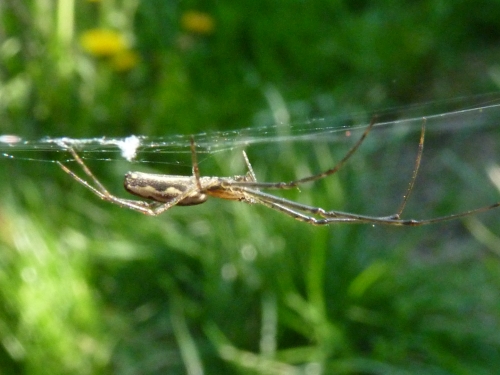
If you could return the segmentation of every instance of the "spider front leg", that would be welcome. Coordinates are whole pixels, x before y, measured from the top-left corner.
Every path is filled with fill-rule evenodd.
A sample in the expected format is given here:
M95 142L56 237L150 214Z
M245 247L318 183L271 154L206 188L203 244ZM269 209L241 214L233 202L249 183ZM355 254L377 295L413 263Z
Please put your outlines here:
M351 147L341 160L333 167L323 172L299 179L287 182L268 182L246 181L232 181L229 185L236 186L260 189L290 189L295 188L304 183L316 181L334 174L345 164L358 149L364 141L369 133L376 124L376 117L373 117L370 123L356 143ZM246 161L253 176L255 177L247 158Z
M335 212L331 212L332 216L328 217L324 216L325 211L323 209L314 207L308 207L310 213L314 215L315 214L321 216L321 218L317 218L311 215L307 215L303 213L293 209L285 203L286 204L280 204L264 199L262 200L258 200L258 202L269 208L276 210L297 220L303 222L313 225L317 226L328 225L334 222L351 223L355 223L358 221L354 218L337 216Z

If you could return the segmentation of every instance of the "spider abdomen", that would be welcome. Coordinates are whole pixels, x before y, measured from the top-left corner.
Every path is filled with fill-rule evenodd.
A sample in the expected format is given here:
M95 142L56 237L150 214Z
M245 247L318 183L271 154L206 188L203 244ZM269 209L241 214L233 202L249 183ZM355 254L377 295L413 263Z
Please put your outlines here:
M159 202L169 202L178 197L192 187L195 182L193 177L183 176L176 176L144 173L140 172L128 172L125 176L124 185L125 189L130 193L140 197L150 199ZM207 195L195 190L185 198L179 201L177 205L185 206L190 205L195 205L203 203L207 200Z

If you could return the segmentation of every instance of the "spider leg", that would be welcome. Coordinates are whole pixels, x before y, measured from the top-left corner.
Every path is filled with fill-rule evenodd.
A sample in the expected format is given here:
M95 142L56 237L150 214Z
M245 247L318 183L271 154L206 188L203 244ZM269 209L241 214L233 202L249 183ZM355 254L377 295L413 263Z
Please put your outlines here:
M257 190L249 188L238 187L238 189L255 200L255 202L277 210L286 214L298 220L306 222L315 225L322 225L337 222L360 223L376 223L390 225L411 225L408 222L414 223L414 220L397 220L394 216L382 217L374 217L363 215L353 214L340 211L327 211L323 208L310 206L279 197ZM313 215L321 217L323 219L317 219ZM302 213L309 213L310 215L306 215Z
M193 175L195 179L197 186L198 190L201 191L202 189L200 179L200 175L198 163L197 158L196 147L194 139L194 136L190 136L190 145L192 157L192 165Z
M245 161L248 171L248 175L250 176L251 180L251 182L257 182L256 176L254 172L251 164L245 151L243 151L243 157Z
M80 166L87 176L91 178L94 183L98 188L98 189L93 188L92 186L80 178L61 163L59 161L58 163L63 170L92 191L101 197L101 194L110 195L110 194L107 190L102 184L95 176L90 170L73 148L69 148L68 150L71 154L73 158Z
M397 219L393 221L400 223L395 225L420 226L442 222L449 221L465 217L475 215L481 213L500 207L500 202L496 202L496 203L478 208L458 213L445 216L428 219L418 220L413 220L407 219L408 220Z
M82 185L91 191L101 199L117 205L126 208L151 216L157 216L180 202L196 190L195 186L192 187L168 202L164 203L156 202L149 202L120 198L111 194L94 175L75 151L71 147L69 150L75 160L82 168L86 175L90 177L97 187L97 188L91 185L86 181L77 175L62 163L58 162L59 166L74 179Z
M272 202L266 199L257 199L256 197L256 202L261 204L269 208L276 210L285 214L299 221L314 225L327 225L334 222L354 223L358 222L354 219L350 218L339 217L333 218L324 219L326 218L319 219L312 216L306 215L296 210L291 209L289 206Z
M288 182L266 183L268 182L256 182L240 181L228 182L223 185L227 186L241 186L254 188L271 189L292 189L303 183L315 181L324 178L337 172L350 158L357 150L366 138L376 122L376 117L373 117L369 125L358 140L338 163L332 168L321 173L296 180Z
M70 170L64 165L59 162L58 163L62 169L78 182L94 193L96 195L103 200L110 202L114 204L140 212L144 214L150 214L150 207L152 205L146 202L124 199L115 196L110 194L104 187L102 191L97 189Z
M417 156L415 160L415 164L412 176L402 202L397 212L394 216L395 219L399 219L401 216L405 208L411 194L413 190L414 186L418 173L422 157L424 145L425 134L425 130L426 118L424 118L421 128L421 133L419 142L418 147Z
M322 208L310 206L265 193L261 191L248 188L238 188L253 199L258 203L270 208L277 210L300 221L315 225L324 225L341 222L343 223L374 224L400 226L420 226L453 220L488 211L492 209L500 207L500 202L455 214L429 219L418 220L412 219L400 219L394 215L379 217L354 214L338 211L327 211ZM316 218L313 215L321 217L321 219ZM312 215L307 215L303 213L309 213Z

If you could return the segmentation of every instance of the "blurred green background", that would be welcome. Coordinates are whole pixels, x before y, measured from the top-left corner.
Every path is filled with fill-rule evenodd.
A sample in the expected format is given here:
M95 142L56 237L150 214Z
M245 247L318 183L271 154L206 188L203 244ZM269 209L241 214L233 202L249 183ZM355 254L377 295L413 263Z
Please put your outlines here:
M337 225L316 228L261 207L214 200L200 206L173 209L159 217L146 217L99 200L51 163L1 158L0 167L0 368L2 374L492 374L500 368L500 313L499 212L428 227L410 228ZM465 108L481 94L498 90L500 79L500 8L495 0L342 1L256 0L235 1L105 0L4 0L0 5L0 134L14 133L30 140L48 136L83 137L186 134L271 125L276 99L292 122L357 113L376 113L387 108L410 108L413 104L462 97ZM482 119L470 129L438 132L429 124L422 169L407 216L423 218L441 216L495 202L499 195L484 170L498 160L500 135L494 121ZM413 168L420 124L409 130L375 129L363 147L338 175L284 195L302 203L373 215L391 215L400 202ZM275 144L248 152L261 181L288 180L330 167L347 151L349 145ZM244 172L240 149L221 155L203 156L202 174L231 175ZM89 166L113 193L125 197L120 184L130 165L116 160L107 163L90 158ZM138 165L133 168L170 173L169 165ZM174 173L191 174L188 162Z

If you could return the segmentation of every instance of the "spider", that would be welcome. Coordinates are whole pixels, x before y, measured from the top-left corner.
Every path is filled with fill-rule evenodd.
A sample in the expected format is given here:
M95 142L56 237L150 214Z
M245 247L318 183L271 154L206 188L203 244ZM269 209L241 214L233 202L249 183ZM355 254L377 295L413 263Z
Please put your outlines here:
M73 148L67 148L72 156L95 186L81 178L59 161L61 168L73 178L103 200L147 215L156 216L175 206L187 206L201 204L211 197L244 202L250 204L260 204L283 213L297 220L314 225L327 225L333 223L365 223L402 226L418 226L456 219L486 211L500 206L500 202L487 206L441 217L419 220L400 218L415 184L423 151L425 132L425 118L422 124L417 156L412 177L405 195L397 213L389 216L376 217L325 209L306 205L272 195L261 190L268 189L288 189L295 188L304 183L319 180L336 173L359 148L375 124L375 119L373 119L360 138L334 167L321 173L288 182L258 182L246 153L242 152L248 171L245 175L230 177L200 177L194 138L191 136L192 176L181 176L135 172L125 173L124 187L127 191L148 201L125 199L112 195L93 174Z

